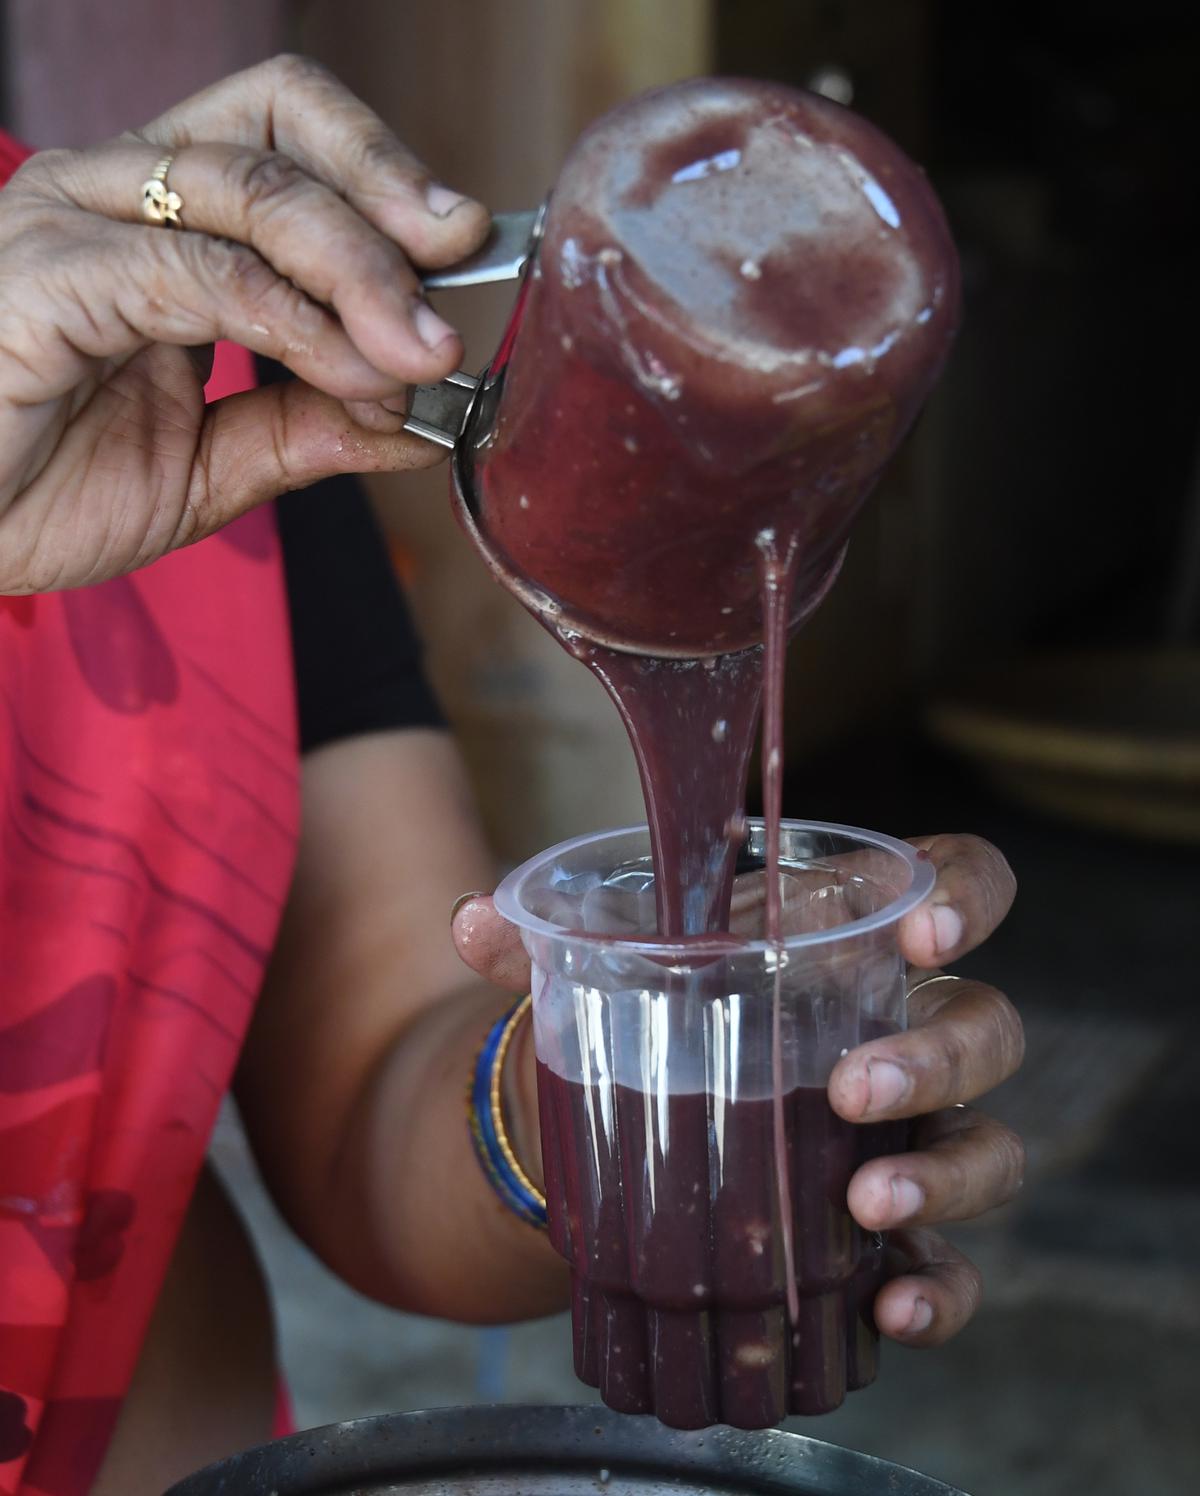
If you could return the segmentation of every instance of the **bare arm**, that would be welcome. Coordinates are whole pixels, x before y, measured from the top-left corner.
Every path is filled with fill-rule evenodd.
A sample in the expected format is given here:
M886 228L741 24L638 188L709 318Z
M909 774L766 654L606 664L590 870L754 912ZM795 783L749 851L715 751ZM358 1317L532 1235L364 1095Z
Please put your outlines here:
M450 908L462 889L490 887L493 873L456 748L446 733L424 730L384 733L331 744L304 760L302 834L297 871L281 934L239 1073L238 1095L257 1158L275 1198L303 1239L349 1284L378 1299L404 1309L467 1320L505 1320L551 1312L566 1303L565 1271L543 1236L508 1213L484 1180L468 1139L464 1095L471 1064L488 1027L512 999L470 975L456 954L450 936ZM528 1146L536 1129L531 1056L513 1055L515 1134Z

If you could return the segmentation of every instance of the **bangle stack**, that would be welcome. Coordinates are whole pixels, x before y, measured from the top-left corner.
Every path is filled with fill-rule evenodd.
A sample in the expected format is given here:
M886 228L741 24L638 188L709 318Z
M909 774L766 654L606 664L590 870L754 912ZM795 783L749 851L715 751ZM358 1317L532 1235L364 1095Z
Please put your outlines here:
M487 1035L475 1063L467 1098L469 1128L476 1155L492 1187L509 1209L530 1225L545 1229L547 1222L546 1197L530 1179L519 1163L509 1140L502 1107L502 1079L504 1062L514 1034L531 1007L532 997L527 995L495 1023Z

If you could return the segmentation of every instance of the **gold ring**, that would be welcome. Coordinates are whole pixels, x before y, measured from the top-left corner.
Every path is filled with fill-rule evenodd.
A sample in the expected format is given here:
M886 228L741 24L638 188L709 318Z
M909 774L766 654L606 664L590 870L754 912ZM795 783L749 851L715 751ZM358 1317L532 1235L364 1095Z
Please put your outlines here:
M175 158L173 152L161 158L149 177L142 185L142 217L147 224L183 228L180 213L183 207L183 201L179 195L170 189L167 183L167 173Z
M921 979L906 990L906 1001L911 999L913 995L923 988L941 982L963 983L966 979L957 975L944 973L936 973Z

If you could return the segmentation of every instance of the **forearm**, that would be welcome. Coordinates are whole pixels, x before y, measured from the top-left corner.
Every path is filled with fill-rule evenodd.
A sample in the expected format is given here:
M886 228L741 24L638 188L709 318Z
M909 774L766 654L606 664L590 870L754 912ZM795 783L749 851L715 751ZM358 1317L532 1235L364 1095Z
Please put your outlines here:
M518 1219L498 1200L475 1157L467 1125L465 1091L476 1054L487 1030L503 1009L505 999L493 988L475 985L425 1010L393 1043L351 1110L330 1163L325 1194L330 1206L305 1232L314 1247L343 1278L361 1291L397 1307L467 1321L505 1321L553 1312L566 1305L566 1271L542 1232ZM523 1024L514 1037L505 1066L506 1113L517 1152L530 1175L541 1181L530 1026Z
M396 1307L466 1319L510 1319L552 1311L565 1300L564 1274L541 1232L510 1215L494 1194L473 1154L464 1099L474 1060L490 1026L512 998L472 976L455 953L449 927L450 906L463 890L487 885L491 861L472 816L469 786L445 733L409 730L332 744L305 761L303 826L297 871L268 976L243 1055L237 1092L256 1157L273 1196L297 1232L330 1266L356 1288ZM535 1087L528 1026L523 1024L507 1060L515 1147L532 1173L538 1169Z

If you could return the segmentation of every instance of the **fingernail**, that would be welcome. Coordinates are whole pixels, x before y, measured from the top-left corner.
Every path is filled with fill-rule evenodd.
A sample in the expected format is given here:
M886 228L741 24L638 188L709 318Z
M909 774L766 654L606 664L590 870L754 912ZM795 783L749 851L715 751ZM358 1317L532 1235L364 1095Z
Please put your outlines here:
M933 1312L931 1304L922 1297L918 1297L915 1301L910 1319L904 1330L904 1335L916 1335L928 1329L932 1322Z
M469 902L485 896L483 891L476 890L461 894L453 903L450 914L450 922L452 925L460 910Z
M887 1060L868 1061L867 1074L869 1092L866 1115L873 1115L893 1108L907 1095L911 1084L908 1074L899 1065Z
M935 938L935 949L938 954L946 953L956 948L962 939L964 931L964 922L962 916L954 906L944 904L932 906L931 915Z
M422 300L416 300L413 313L413 325L422 343L430 350L437 349L445 340L456 336L455 329L437 314L429 304Z
M439 183L431 183L426 190L426 202L430 212L436 217L445 218L459 206L468 200L465 195L456 192Z
M893 1176L890 1182L893 1222L897 1223L908 1220L917 1214L924 1206L926 1197L923 1189L914 1180L901 1176Z
M384 409L394 414L408 415L409 401L407 394L386 399L380 402Z

